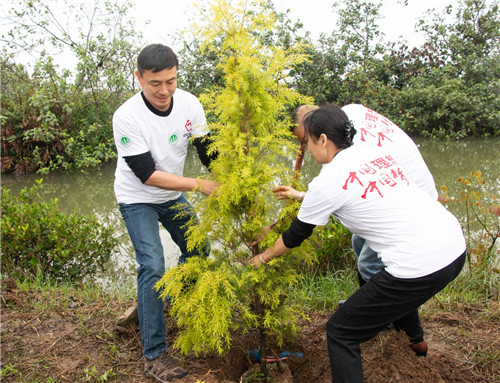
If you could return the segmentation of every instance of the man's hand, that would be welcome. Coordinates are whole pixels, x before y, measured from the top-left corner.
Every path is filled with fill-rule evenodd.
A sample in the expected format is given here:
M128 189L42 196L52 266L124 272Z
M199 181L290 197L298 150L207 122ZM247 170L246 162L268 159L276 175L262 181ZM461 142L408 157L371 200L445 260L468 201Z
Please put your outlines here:
M214 192L220 185L221 184L215 181L203 179L197 179L197 182L198 186L195 190L200 192L206 196L208 196Z

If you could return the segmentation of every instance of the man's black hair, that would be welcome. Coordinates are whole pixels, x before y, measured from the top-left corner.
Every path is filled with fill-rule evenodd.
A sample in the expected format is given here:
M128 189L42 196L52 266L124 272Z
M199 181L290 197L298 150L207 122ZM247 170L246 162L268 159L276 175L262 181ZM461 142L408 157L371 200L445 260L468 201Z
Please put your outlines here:
M141 76L146 70L150 70L155 73L167 69L174 68L174 67L178 68L178 60L176 55L170 47L159 44L150 44L142 49L137 59L137 68Z

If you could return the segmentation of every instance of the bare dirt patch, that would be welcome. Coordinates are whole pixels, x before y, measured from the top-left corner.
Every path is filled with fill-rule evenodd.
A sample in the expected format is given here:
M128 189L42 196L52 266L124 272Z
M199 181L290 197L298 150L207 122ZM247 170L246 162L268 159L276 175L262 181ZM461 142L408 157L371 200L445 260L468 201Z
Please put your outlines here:
M23 291L11 280L3 280L1 310L1 356L2 382L154 382L143 375L143 363L138 326L117 329L115 324L118 317L132 303L116 300L106 301L75 297L66 293L45 293L35 290ZM429 346L428 357L416 357L409 347L406 336L393 330L384 332L362 346L365 379L367 383L392 382L437 383L500 382L500 305L498 300L490 300L480 304L468 305L438 306L435 302L426 307L421 319ZM285 350L304 354L274 367L275 382L315 383L332 382L327 355L324 326L331 313L310 313L310 322L305 324L300 336L292 343L286 345ZM256 366L246 350L255 348L255 334L235 338L231 351L225 357L181 355L174 350L170 351L190 374L178 383L214 382L231 383L240 381L242 375ZM170 346L178 330L171 318L167 317L168 325L167 341Z

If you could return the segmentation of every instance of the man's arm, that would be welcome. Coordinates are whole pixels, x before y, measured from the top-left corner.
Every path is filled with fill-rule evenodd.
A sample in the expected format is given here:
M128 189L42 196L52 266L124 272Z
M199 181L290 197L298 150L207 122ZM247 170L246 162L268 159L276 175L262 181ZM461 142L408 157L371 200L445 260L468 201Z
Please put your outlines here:
M158 187L166 190L179 191L199 191L205 195L209 195L218 187L218 183L213 181L193 178L184 177L162 171L156 170L154 161L149 150L148 152L133 156L123 157L136 176L140 179L143 184L150 186Z
M209 180L184 177L162 171L155 170L144 184L149 186L153 186L168 190L179 191L198 191L207 196L211 194L219 185L217 182Z

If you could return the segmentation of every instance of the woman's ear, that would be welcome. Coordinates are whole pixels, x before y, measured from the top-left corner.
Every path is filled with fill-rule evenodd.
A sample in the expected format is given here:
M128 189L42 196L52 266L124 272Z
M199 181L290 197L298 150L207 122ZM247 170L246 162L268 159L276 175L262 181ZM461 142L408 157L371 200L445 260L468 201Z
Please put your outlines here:
M320 136L320 142L322 146L323 144L323 146L327 143L328 139L326 135L327 134L322 133Z

